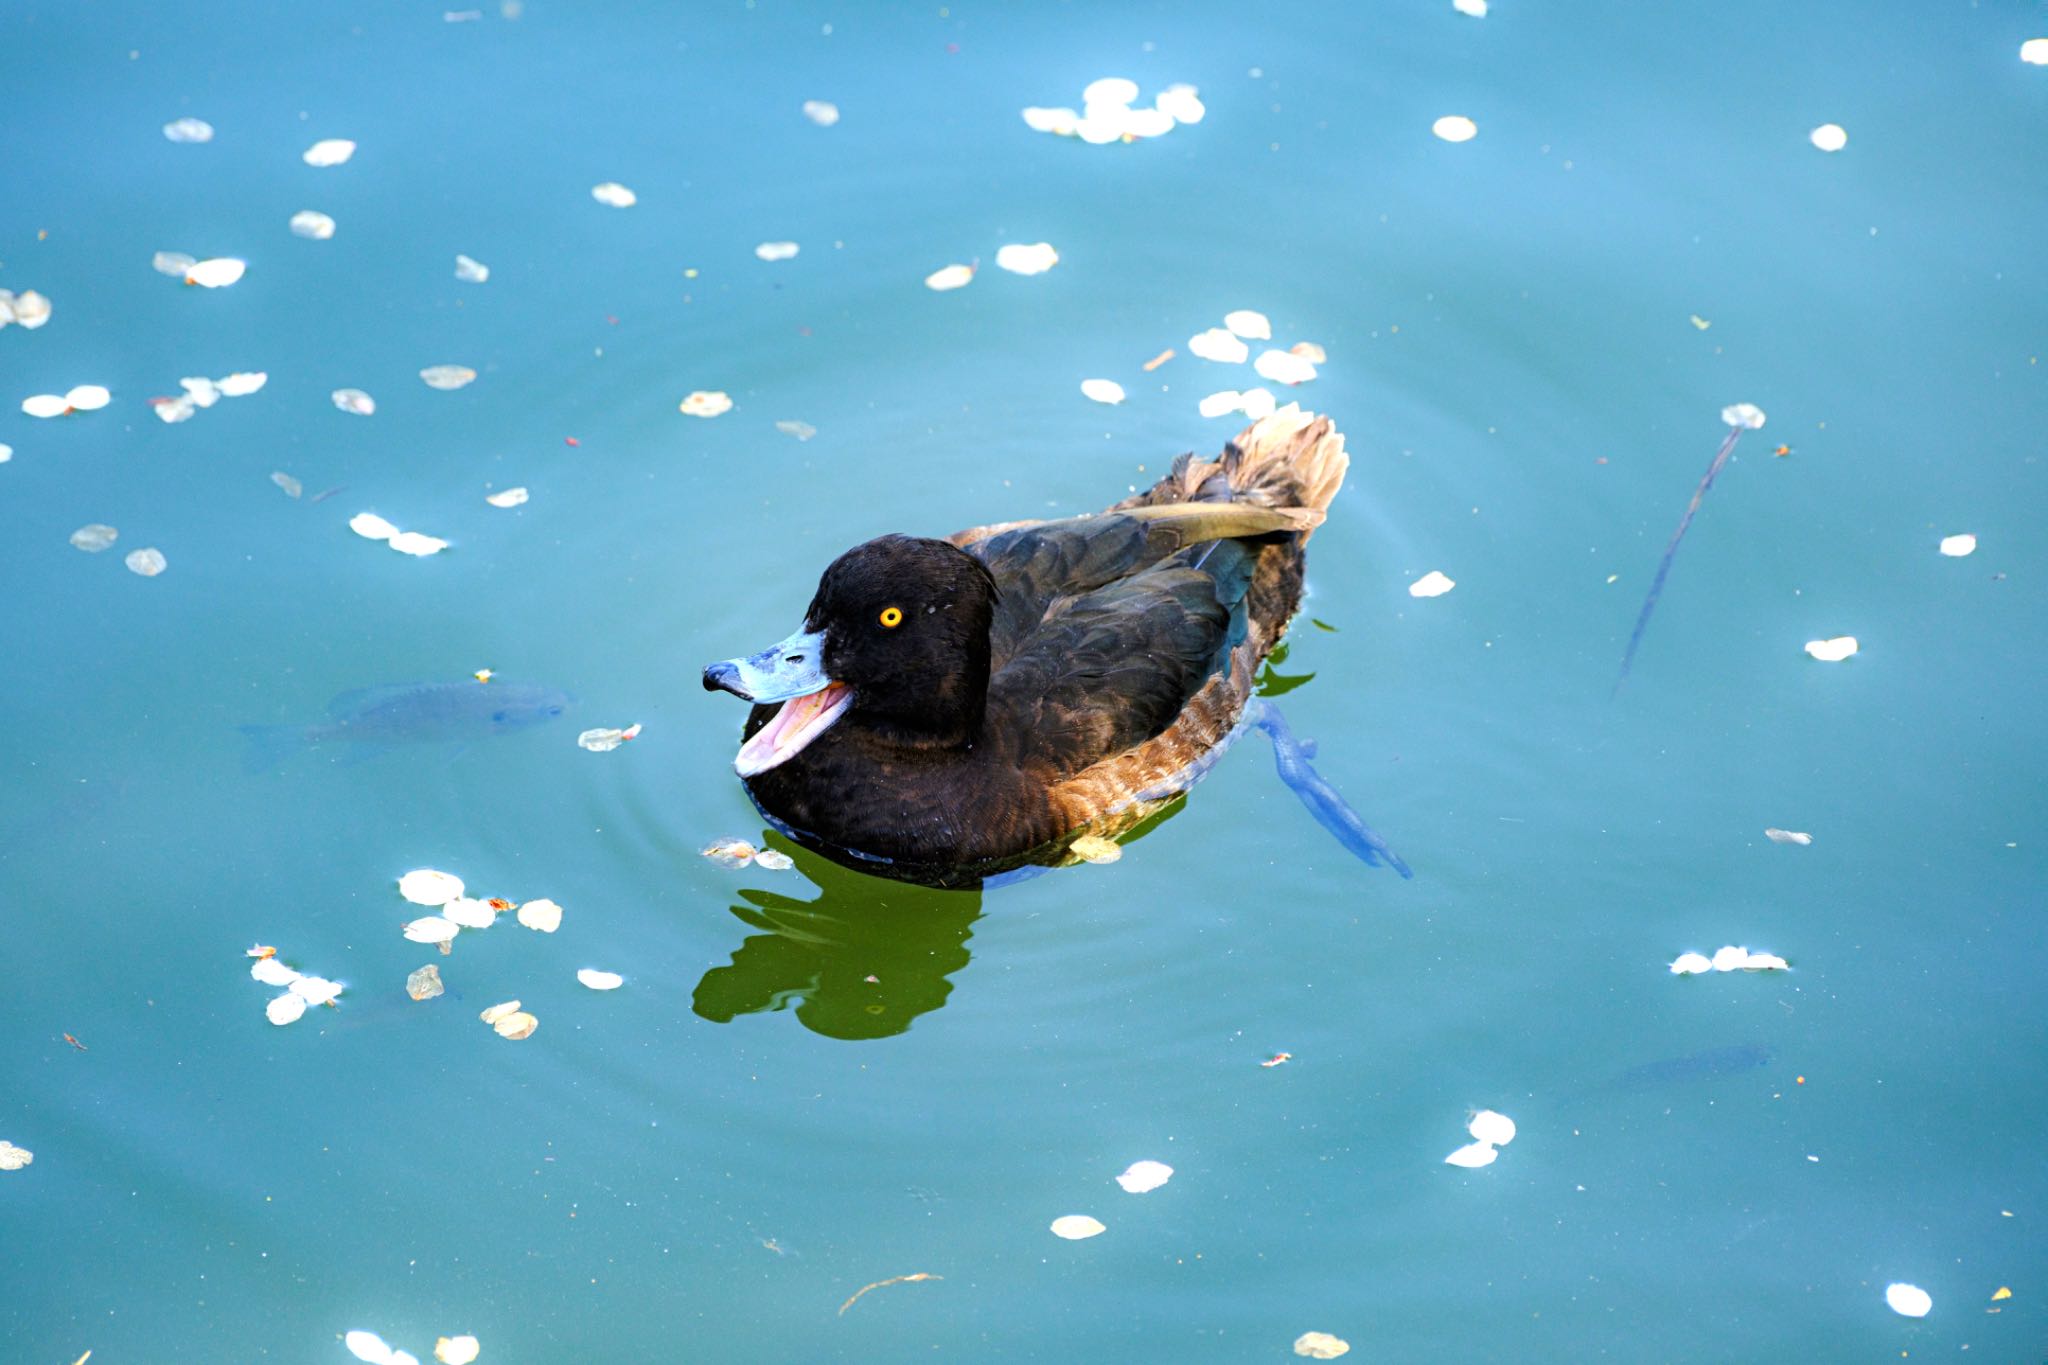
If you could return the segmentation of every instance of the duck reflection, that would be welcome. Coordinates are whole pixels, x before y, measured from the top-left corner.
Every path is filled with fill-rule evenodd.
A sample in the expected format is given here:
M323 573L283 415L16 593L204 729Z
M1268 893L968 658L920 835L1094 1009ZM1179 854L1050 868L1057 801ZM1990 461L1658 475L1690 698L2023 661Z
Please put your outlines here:
M946 890L873 877L840 865L775 833L765 841L795 859L796 871L816 885L818 897L807 901L769 891L742 889L732 914L762 932L744 939L727 965L708 970L694 991L693 1010L700 1017L723 1024L743 1014L792 1009L799 1023L822 1036L850 1040L875 1039L903 1033L917 1017L942 1007L952 990L952 976L971 961L967 944L982 907L981 887Z

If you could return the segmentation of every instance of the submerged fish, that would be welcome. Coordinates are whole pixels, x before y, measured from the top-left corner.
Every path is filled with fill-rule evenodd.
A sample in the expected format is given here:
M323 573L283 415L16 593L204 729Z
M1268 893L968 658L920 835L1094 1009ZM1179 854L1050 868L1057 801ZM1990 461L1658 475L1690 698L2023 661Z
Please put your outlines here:
M1775 1056L1775 1049L1760 1043L1750 1043L1716 1048L1649 1063L1623 1072L1613 1080L1613 1088L1623 1090L1643 1090L1667 1084L1716 1078L1752 1070L1769 1064Z
M247 725L238 727L251 743L245 764L252 773L272 770L300 749L341 741L354 745L356 755L365 756L399 745L430 743L462 743L520 730L558 717L575 699L561 691L536 685L467 682L391 684L343 692L329 703L327 720L301 725Z

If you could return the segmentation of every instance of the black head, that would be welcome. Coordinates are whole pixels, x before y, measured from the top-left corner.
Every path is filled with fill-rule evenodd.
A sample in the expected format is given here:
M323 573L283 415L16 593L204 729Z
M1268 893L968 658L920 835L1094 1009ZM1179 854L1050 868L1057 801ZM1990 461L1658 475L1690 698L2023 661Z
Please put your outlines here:
M826 569L805 618L805 629L823 634L823 672L855 690L851 716L904 742L950 745L972 740L978 732L989 680L991 619L999 592L988 570L977 558L942 540L889 534L845 552Z

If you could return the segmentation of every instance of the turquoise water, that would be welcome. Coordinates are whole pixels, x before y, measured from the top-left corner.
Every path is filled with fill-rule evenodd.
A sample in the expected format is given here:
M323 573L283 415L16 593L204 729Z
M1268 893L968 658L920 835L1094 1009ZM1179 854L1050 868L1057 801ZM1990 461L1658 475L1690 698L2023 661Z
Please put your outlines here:
M339 1334L367 1328L424 1357L438 1335L475 1332L490 1360L1280 1360L1311 1329L1381 1360L2037 1358L2044 1320L2041 923L2043 466L2048 74L2015 54L2048 27L2036 6L1875 11L1863 6L1350 6L569 6L450 24L436 5L8 7L0 287L50 296L49 326L0 330L0 582L6 586L0 1134L36 1159L0 1177L0 1338L19 1361L349 1361ZM780 639L834 553L869 536L1096 508L1238 429L1195 402L1252 374L1189 357L1186 340L1239 307L1329 354L1299 398L1349 434L1353 473L1310 553L1311 594L1279 699L1321 766L1417 871L1412 883L1355 864L1301 811L1255 736L1116 862L975 895L904 888L819 863L723 870L697 849L763 829L729 770L743 708L698 688L701 664ZM236 726L312 722L349 689L469 676L573 693L567 716L500 735L310 749L252 774ZM1029 131L1017 115L1108 75L1199 86L1209 116L1158 141L1095 148ZM423 865L566 913L552 937L504 923L440 956L401 937L397 875ZM1642 592L1736 401L1765 409L1695 520L1625 690L1606 699ZM275 1029L242 951L254 941L349 987L339 1006ZM1791 973L1673 978L1670 959L1730 942L1784 954ZM244 369L268 386L166 426L145 399ZM1474 1107L1509 1113L1521 1134L1483 1171L1443 1165ZM185 288L149 268L159 250L248 260L229 289ZM366 509L454 544L412 560L347 532ZM108 410L37 422L18 402L88 382L113 390ZM991 265L1001 244L1046 240L1062 260L1033 279ZM475 1014L516 996L541 1027L505 1043ZM1176 1168L1163 1190L1126 1195L1112 1177L1142 1157ZM360 143L347 165L314 170L298 154L328 136ZM211 143L175 146L158 129L188 115L217 127ZM1919 1322L1884 1306L1893 1280L1933 1295ZM638 740L596 755L575 734L638 722ZM432 961L449 994L415 1005L405 974ZM926 273L979 259L969 288L932 293ZM1847 633L1862 652L1822 665L1801 644ZM286 231L301 208L336 218L329 242ZM416 378L444 362L480 373L455 393ZM1074 1212L1109 1230L1070 1244L1046 1228ZM677 413L696 389L732 395L719 418ZM85 523L119 528L106 554L65 543ZM1465 145L1430 136L1445 113L1477 121ZM338 387L373 393L375 416L337 412ZM120 556L148 545L169 568L143 579ZM1120 407L1082 398L1087 377L1123 383ZM1430 569L1458 582L1432 601L1405 592ZM582 966L627 976L609 995L576 984ZM603 180L638 192L625 211L592 202ZM1829 156L1806 135L1832 120L1851 140Z

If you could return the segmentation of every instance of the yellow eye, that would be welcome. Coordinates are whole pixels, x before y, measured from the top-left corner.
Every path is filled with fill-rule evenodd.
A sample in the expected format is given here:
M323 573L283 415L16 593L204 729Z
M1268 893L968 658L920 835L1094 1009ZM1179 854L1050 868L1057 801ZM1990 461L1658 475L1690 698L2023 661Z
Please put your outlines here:
M892 629L902 624L903 614L900 608L892 605L883 609L879 616L880 625Z

